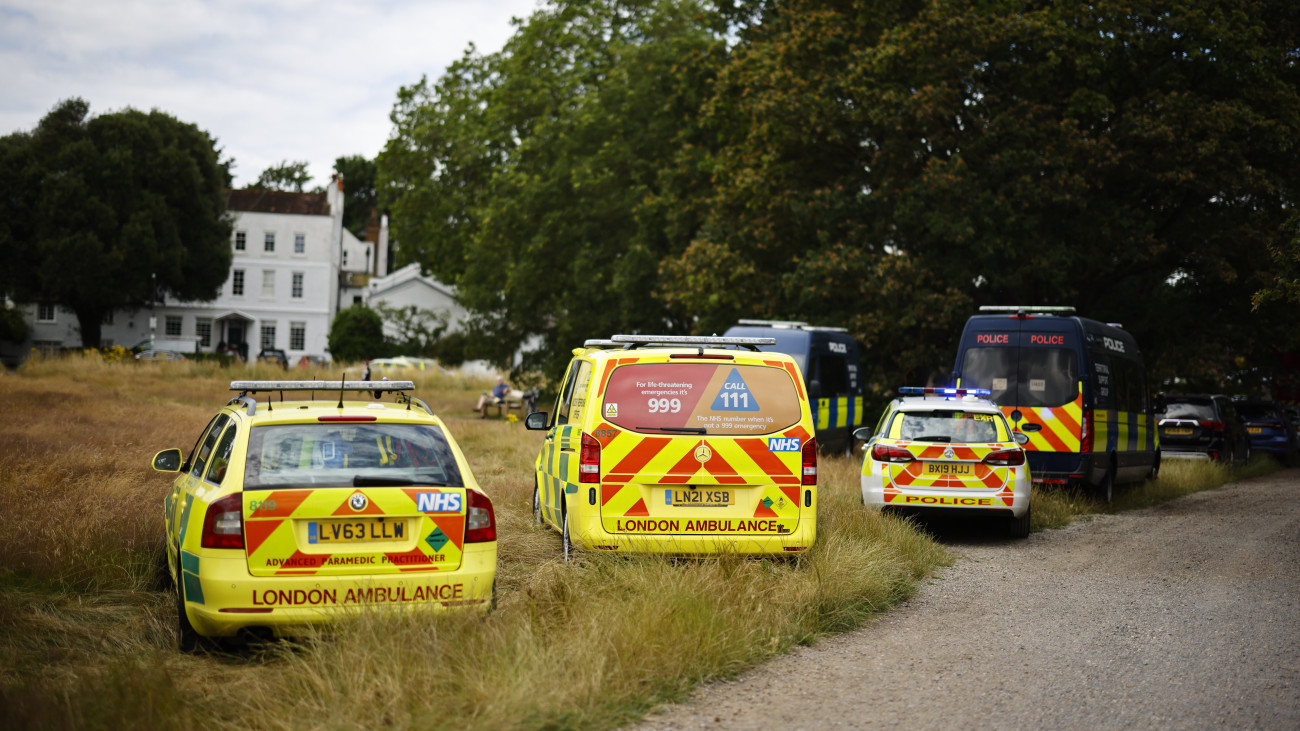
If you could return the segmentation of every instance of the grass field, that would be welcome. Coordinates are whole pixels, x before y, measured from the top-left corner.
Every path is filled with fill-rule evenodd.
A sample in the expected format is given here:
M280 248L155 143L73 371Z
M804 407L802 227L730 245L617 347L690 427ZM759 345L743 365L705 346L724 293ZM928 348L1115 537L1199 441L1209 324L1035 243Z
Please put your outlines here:
M815 549L796 561L630 559L599 555L571 565L559 561L559 536L530 522L531 466L542 437L506 420L479 420L470 408L489 382L441 375L417 379L417 395L442 414L469 457L475 475L494 500L499 526L499 609L485 617L367 614L324 635L189 656L175 652L175 602L162 576L162 500L171 480L148 467L154 452L172 446L187 451L236 378L280 378L285 372L266 366L227 369L194 363L112 364L86 356L32 362L0 380L5 415L0 424L0 698L2 727L296 728L309 727L608 728L630 722L661 701L681 698L701 681L735 674L789 648L854 626L912 594L920 579L951 560L950 552L911 523L861 507L856 462L823 457L820 473L819 537ZM1227 482L1228 471L1213 465L1168 464L1157 481L1123 492L1109 511L1137 507ZM1065 524L1102 506L1068 492L1034 493L1034 529ZM340 373L317 371L304 376L337 379ZM1270 470L1262 463L1232 477Z

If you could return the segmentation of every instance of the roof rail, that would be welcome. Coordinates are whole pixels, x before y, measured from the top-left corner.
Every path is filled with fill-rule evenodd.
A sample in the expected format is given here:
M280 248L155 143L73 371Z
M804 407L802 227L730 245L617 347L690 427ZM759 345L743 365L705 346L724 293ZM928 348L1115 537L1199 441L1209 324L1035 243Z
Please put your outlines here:
M589 339L583 342L583 347L588 348L622 347L626 345L609 339Z
M776 338L764 337L685 336L659 335L620 335L610 337L614 343L627 345L629 350L638 347L706 347L731 345L744 347L754 351L759 351L758 345L776 345Z
M993 306L985 305L978 308L980 312L1001 313L1032 314L1049 314L1068 315L1075 314L1076 310L1073 306Z

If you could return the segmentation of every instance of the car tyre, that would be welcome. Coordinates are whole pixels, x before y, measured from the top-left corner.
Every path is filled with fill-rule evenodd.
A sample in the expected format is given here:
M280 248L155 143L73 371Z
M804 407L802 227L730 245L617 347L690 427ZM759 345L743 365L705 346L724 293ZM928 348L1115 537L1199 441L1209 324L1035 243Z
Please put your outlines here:
M534 490L532 506L533 519L536 524L543 524L543 519L540 494L540 486L535 479L535 490Z
M182 569L178 560L175 580L176 586L177 609L178 617L178 650L183 653L193 653L198 649L200 639L198 634L189 621L185 605L185 593Z
M1159 452L1157 452L1151 469L1148 475L1148 480L1153 481L1158 480L1161 464L1161 456Z
M1115 481L1114 468L1108 468L1102 481L1094 489L1094 495L1095 499L1104 504L1108 505L1112 502L1114 495Z
M1020 518L1016 518L1013 514L1007 521L1008 537L1014 539L1023 539L1028 537L1030 530L1032 503Z
M570 535L569 520L566 504L563 514L562 529L561 533L563 558L566 563L572 561L574 556L574 550Z

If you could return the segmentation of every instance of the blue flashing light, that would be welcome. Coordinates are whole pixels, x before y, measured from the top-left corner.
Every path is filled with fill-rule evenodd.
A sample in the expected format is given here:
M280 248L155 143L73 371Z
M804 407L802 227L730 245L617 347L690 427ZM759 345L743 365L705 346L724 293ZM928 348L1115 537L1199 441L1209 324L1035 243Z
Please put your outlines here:
M899 387L898 392L902 395L938 395L950 397L971 396L981 396L986 397L991 396L991 390L987 389L961 388L941 388L919 387Z

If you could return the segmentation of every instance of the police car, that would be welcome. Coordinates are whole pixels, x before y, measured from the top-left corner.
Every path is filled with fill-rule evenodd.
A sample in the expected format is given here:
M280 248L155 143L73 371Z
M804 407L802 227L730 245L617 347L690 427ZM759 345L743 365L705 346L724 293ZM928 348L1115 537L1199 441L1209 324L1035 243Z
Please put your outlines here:
M487 609L492 601L496 566L496 525L492 502L477 484L461 451L441 420L421 401L411 396L411 381L233 381L229 387L238 394L211 419L186 457L179 448L160 451L153 460L154 470L177 474L164 502L168 567L175 584L180 649L193 651L201 637L230 637L247 630L260 635L291 635L304 626L330 621L363 607L388 607L414 610ZM348 392L397 396L391 401L343 400ZM284 400L312 390L317 400Z
M949 388L899 388L902 397L891 402L874 430L863 426L854 435L867 442L861 476L861 486L864 504L910 512L999 517L1005 521L1010 537L1026 538L1030 525L1031 480L1021 435L1013 433L998 406L988 400L989 390Z
M616 335L607 340L590 340L574 351L553 411L529 413L526 428L547 432L537 459L533 506L535 519L558 530L565 559L576 549L625 553L791 555L812 548L816 535L817 448L813 416L802 373L792 356L760 349L776 343L770 338Z

